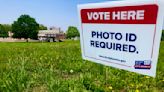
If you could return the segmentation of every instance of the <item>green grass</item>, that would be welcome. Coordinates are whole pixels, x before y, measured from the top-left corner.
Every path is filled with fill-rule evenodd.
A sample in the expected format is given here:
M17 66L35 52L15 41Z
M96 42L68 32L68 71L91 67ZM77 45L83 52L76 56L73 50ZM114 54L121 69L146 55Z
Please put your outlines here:
M82 61L81 54L80 45L79 41L65 41L67 42L55 43L0 43L0 92L109 92L113 90L116 92L123 91L136 91L140 90L145 92L154 91L160 91L164 90L164 42L161 43L160 54L158 63L157 74L156 78L153 78L126 71L113 68L105 66L87 61Z

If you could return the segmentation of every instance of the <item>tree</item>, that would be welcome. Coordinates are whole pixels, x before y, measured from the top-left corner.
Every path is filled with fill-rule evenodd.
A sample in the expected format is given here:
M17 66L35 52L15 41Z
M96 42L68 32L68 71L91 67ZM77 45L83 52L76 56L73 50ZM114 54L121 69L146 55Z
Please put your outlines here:
M8 37L8 31L6 31L4 26L0 24L0 37L4 37L2 38L7 37Z
M66 37L69 38L79 37L80 35L78 29L76 27L70 26L67 31L66 33Z
M42 24L39 25L39 30L47 30L47 27Z
M9 24L2 24L2 26L3 26L5 31L10 32L8 31L12 31L12 26Z
M12 27L13 37L16 38L25 38L25 39L29 38L33 39L37 39L38 30L39 28L39 24L35 21L36 20L28 15L22 15L16 20L18 21L14 21L13 25L12 23Z

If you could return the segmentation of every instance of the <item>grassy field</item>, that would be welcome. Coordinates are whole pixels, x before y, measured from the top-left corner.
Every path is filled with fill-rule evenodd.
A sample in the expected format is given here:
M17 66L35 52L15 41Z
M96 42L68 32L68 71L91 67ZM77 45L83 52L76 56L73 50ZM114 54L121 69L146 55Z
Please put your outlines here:
M137 74L105 66L87 61L83 61L81 57L81 53L79 41L65 41L67 42L55 43L0 43L0 92L110 92L113 90L116 92L122 91L123 92L129 91L133 92L144 91L160 91L164 90L164 42L161 43L160 53L158 65L156 78L152 78L150 77Z

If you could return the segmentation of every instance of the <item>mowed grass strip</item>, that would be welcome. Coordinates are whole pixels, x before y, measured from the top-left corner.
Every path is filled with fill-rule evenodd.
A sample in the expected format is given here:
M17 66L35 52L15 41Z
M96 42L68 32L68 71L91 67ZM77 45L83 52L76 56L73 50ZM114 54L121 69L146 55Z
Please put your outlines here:
M156 78L153 78L122 70L121 70L87 61L82 60L81 54L80 43L79 41L67 41L59 43L0 43L0 92L109 92L113 90L118 91L136 91L140 90L145 91L160 91L164 90L164 42L161 42L161 45L159 58Z

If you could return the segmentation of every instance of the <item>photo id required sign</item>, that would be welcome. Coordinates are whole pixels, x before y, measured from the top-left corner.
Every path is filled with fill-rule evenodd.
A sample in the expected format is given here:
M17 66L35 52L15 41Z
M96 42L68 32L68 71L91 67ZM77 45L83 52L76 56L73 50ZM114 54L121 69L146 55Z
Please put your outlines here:
M98 63L134 72L155 77L156 73L156 67L158 59L159 49L162 30L163 20L163 0L127 0L125 1L116 1L101 3L89 4L79 5L78 8L80 23L80 36L82 52L82 55L85 60L89 60Z

